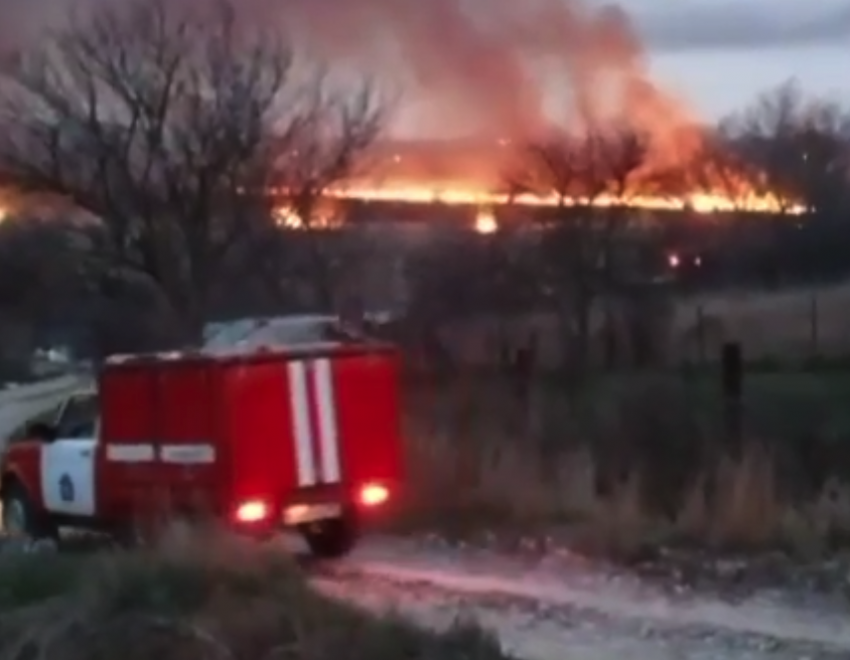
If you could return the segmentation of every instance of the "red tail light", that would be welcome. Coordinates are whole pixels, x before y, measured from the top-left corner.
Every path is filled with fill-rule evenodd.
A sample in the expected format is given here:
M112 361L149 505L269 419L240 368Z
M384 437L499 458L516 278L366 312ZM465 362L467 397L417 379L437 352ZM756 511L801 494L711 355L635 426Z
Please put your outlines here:
M358 497L360 504L366 507L374 507L383 504L389 499L390 493L388 488L384 485L373 483L367 483L361 487Z
M242 503L236 510L235 519L241 523L253 523L260 522L267 519L270 514L270 508L267 503L261 500L250 500Z

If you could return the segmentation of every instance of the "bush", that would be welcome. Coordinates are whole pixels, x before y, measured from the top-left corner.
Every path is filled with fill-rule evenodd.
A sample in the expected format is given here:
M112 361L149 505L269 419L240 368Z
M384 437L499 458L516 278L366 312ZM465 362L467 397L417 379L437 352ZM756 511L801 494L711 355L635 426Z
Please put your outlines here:
M808 555L828 550L850 539L850 492L848 481L847 443L828 436L824 392L801 380L793 389L771 385L746 397L742 439L731 439L723 424L723 407L718 385L708 379L689 382L667 375L638 374L599 379L578 396L567 396L553 381L538 380L527 406L518 405L510 390L495 378L470 382L442 383L432 389L413 391L408 407L409 471L411 498L408 525L452 532L489 531L551 532L557 527L582 549L626 556L662 542L696 544L720 549L753 550L779 546Z
M343 657L353 660L452 660L500 660L505 658L494 641L475 627L460 627L441 633L425 631L397 617L376 617L320 595L308 585L300 570L278 553L223 538L184 538L145 552L80 555L31 554L0 557L0 584L4 585L0 602L0 658L49 658L57 660L107 660L119 656L127 659L242 658L302 660L332 660Z

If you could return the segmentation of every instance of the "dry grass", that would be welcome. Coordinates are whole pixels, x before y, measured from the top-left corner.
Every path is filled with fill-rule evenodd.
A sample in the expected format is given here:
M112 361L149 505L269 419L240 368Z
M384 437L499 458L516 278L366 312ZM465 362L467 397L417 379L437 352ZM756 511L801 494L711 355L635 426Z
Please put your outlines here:
M792 364L807 360L816 355L824 359L850 358L850 283L830 287L789 289L774 292L754 291L732 291L673 299L651 312L664 327L666 336L660 341L665 359L674 364L687 360L716 361L722 344L727 341L741 342L748 361L774 360ZM440 336L457 363L468 366L492 365L498 360L501 341L516 346L527 345L534 336L540 366L561 365L563 329L552 314L540 312L507 317L483 314L454 322L441 328ZM590 321L597 338L589 348L594 357L602 352L601 331L606 318L598 308Z
M584 550L612 555L629 555L652 543L690 544L721 550L757 550L780 547L806 557L818 556L850 538L850 486L831 479L800 495L789 484L773 455L763 450L764 443L748 445L737 459L721 451L700 454L700 448L710 447L710 429L688 415L668 391L639 391L635 400L615 406L594 400L602 422L592 429L580 426L569 410L548 425L527 417L522 425L509 422L510 396L476 391L475 403L462 415L445 411L446 400L459 393L448 391L439 403L411 408L412 418L409 428L409 471L412 519L416 524L456 532L486 529L529 531L565 529L573 542ZM611 473L610 463L617 467L614 483L604 481Z
M86 555L5 555L0 558L0 657L4 660L107 660L118 656L129 660L204 658L226 660L246 659L269 660L372 660L410 658L425 660L502 660L497 645L475 628L465 627L438 634L420 630L399 619L379 619L320 596L311 589L297 569L279 555L225 538L182 534L147 552Z
M677 339L676 349L686 355L694 357L700 325L706 355L716 356L722 341L740 341L750 359L780 359L784 361L798 361L808 359L814 354L824 358L847 358L850 354L850 316L847 311L850 300L850 283L815 289L800 288L774 292L751 292L710 294L678 304L674 321L674 335Z
M618 556L633 554L649 543L691 543L720 550L763 550L779 546L806 557L818 556L832 547L835 541L850 539L850 487L832 483L810 501L800 506L783 501L771 465L756 450L738 460L724 459L716 469L707 472L693 484L670 516L649 509L642 500L641 476L636 471L629 475L608 495L598 494L594 462L586 451L576 451L559 459L557 464L542 465L520 450L459 448L460 442L445 437L414 440L410 443L411 488L415 495L414 511L421 525L438 525L453 531L492 525L495 529L539 530L546 526L568 528L577 546L589 551Z

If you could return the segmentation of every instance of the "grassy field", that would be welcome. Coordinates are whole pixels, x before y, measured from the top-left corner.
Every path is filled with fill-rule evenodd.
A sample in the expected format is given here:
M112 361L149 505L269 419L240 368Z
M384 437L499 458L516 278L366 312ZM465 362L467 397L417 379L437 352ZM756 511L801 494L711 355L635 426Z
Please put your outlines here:
M740 427L730 427L717 373L704 370L686 376L675 372L598 377L579 392L567 392L553 379L537 381L524 401L499 377L478 375L440 383L410 385L407 409L411 483L416 524L459 530L484 527L545 530L560 526L575 530L576 543L594 551L624 553L661 539L723 549L763 549L779 546L808 555L829 551L850 539L850 372L749 374L746 380Z
M717 355L719 343L726 340L741 341L746 355L753 359L767 359L792 362L809 359L814 355L824 358L850 358L850 283L828 287L806 289L802 288L775 292L750 292L711 294L687 299L677 304L673 327L674 337L678 350L691 356L697 352L701 333L708 356Z
M504 660L497 644L476 628L466 626L439 633L423 631L400 619L374 617L317 594L307 584L303 575L282 556L225 538L207 536L168 540L156 549L133 553L61 554L0 554L0 658L70 660L93 660L119 657L129 660L184 660L188 658L282 660L397 660L410 657L419 660Z
M673 289L663 292L663 301L654 303L650 315L660 315L656 339L665 360L670 364L679 364L685 361L709 363L717 361L723 343L729 341L741 342L746 360L796 366L814 360L839 361L850 368L850 284L816 289L798 289L775 292L727 292L686 297ZM560 363L563 330L551 314L539 313L506 318L495 315L481 315L447 324L440 331L442 341L458 362L469 366L493 364L498 360L500 345L524 346L534 339L540 364L552 366ZM589 350L595 354L602 352L604 318L600 308L592 319L594 337ZM627 342L622 320L618 332L622 343Z

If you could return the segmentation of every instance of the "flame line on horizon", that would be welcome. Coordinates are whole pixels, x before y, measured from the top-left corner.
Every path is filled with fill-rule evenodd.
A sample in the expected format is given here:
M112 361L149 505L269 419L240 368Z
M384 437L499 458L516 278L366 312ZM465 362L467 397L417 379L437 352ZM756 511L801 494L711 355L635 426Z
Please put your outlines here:
M798 204L785 206L775 194L746 193L739 198L715 193L691 193L667 196L640 194L618 197L609 194L597 196L589 202L584 202L577 198L547 195L497 193L456 188L430 188L423 186L392 187L382 188L358 186L328 190L326 194L329 198L384 202L434 203L434 204L483 206L572 207L588 206L601 208L615 206L655 210L692 210L698 213L733 212L762 213L779 213L798 216L805 213L805 206Z

